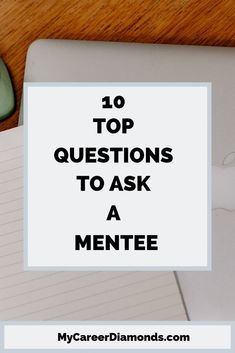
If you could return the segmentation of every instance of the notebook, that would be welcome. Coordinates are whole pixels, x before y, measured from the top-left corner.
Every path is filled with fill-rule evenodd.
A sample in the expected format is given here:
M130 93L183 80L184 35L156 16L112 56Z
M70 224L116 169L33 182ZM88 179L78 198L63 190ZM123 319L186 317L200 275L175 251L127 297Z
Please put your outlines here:
M19 127L0 133L0 320L186 320L187 318L177 281L173 272L32 272L23 270L23 127Z

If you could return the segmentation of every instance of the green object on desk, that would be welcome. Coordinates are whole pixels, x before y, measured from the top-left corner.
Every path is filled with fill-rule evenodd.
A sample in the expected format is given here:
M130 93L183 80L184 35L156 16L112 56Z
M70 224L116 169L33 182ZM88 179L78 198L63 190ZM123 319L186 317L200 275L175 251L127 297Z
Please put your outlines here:
M2 59L0 57L0 120L1 120L7 117L13 112L15 104L14 94L12 85L10 77L7 69Z

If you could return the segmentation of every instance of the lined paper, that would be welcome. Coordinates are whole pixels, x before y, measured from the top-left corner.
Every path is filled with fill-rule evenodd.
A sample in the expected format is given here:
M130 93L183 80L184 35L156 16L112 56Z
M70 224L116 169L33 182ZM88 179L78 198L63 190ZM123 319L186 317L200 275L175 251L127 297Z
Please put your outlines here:
M0 133L0 320L187 320L182 300L175 276L173 272L55 272L32 272L23 270L23 127L19 127Z

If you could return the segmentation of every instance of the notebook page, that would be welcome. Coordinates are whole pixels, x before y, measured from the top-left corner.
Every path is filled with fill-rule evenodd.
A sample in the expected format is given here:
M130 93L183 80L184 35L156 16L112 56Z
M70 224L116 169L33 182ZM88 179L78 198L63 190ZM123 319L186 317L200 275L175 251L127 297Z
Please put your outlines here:
M19 127L0 133L0 320L187 320L186 315L174 272L39 272L23 271L23 127Z

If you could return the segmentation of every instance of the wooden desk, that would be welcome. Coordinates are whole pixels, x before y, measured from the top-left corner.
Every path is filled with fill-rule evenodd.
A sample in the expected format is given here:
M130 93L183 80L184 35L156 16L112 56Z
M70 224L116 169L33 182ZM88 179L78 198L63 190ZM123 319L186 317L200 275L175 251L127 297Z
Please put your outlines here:
M79 0L0 0L0 53L10 70L14 83L17 101L17 110L13 116L0 123L0 131L17 126L18 111L21 95L25 58L28 46L37 38L57 38L99 40L126 41L164 43L217 45L226 46L235 46L235 0Z

